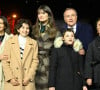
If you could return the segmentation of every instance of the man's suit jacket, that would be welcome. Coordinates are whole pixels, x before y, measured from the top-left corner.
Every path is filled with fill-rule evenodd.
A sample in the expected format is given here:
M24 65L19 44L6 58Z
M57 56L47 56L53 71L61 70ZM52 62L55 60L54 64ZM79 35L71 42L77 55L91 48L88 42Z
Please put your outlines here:
M75 37L81 40L82 43L85 50L87 50L89 44L94 38L94 32L91 25L87 23L77 22L76 26L76 30ZM61 27L61 32L65 31L66 29L67 31L68 26L67 28L67 24L64 24L62 28Z

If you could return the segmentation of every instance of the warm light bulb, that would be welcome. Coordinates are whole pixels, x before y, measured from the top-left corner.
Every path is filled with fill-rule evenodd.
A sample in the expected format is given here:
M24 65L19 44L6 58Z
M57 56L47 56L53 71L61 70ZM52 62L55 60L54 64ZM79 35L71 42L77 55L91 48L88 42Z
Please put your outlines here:
M15 18L18 16L15 14L13 14L12 17Z

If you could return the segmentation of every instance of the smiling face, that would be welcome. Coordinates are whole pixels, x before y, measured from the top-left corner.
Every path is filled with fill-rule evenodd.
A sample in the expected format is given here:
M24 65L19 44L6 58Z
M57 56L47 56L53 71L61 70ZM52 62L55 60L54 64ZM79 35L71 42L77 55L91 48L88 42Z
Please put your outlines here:
M38 18L40 22L45 24L48 23L48 17L49 19L48 13L44 11L41 9L38 11Z
M71 31L66 31L63 37L64 42L68 45L72 45L74 41L74 33Z
M19 36L20 35L24 37L28 36L30 29L29 30L29 25L25 23L23 23L21 27L17 30L19 32Z
M72 26L76 24L77 20L77 14L75 10L73 9L67 9L69 10L65 10L64 15L64 19L65 23L69 24L68 25L68 26Z

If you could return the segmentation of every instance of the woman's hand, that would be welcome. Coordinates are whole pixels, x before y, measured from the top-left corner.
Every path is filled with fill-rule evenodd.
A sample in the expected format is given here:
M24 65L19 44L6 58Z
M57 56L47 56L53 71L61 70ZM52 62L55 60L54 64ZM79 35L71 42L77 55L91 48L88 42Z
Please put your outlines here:
M29 81L29 79L28 78L24 78L23 82L23 86L24 86L28 85Z
M0 60L8 60L8 55L4 54L1 54L0 56Z
M21 84L18 82L18 79L14 79L16 78L12 79L11 78L10 82L13 86L17 86Z

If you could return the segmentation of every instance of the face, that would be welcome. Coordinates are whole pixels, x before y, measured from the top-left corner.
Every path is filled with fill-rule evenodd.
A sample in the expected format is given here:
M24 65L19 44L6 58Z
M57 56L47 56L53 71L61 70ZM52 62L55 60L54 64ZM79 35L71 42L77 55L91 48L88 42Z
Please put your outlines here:
M72 45L74 41L74 33L72 32L68 32L66 31L63 38L64 42L68 45Z
M0 32L5 30L3 29L5 28L3 20L0 18Z
M70 26L72 26L76 24L77 20L77 16L76 12L72 9L68 10L67 9L64 13L64 19L65 23L66 23Z
M44 12L42 9L38 11L38 17L39 21L43 23L47 23L48 21L48 13Z
M24 37L28 36L30 29L29 30L29 25L25 23L24 23L21 25L23 26L18 29L19 35L23 36Z
M100 36L100 20L98 21L97 22L97 27L96 25L97 31L97 32Z

